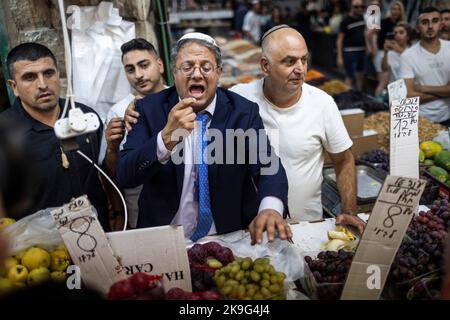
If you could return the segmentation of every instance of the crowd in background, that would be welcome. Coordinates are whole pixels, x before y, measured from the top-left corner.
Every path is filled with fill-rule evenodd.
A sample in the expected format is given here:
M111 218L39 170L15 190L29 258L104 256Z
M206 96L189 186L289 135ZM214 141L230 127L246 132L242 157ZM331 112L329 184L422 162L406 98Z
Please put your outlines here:
M387 85L391 82L400 78L399 70L400 66L399 57L403 51L419 40L420 36L416 24L418 12L413 13L411 4L406 1L381 1L377 0L369 1L359 0L355 1L347 0L310 0L298 1L297 7L286 5L282 6L282 2L273 1L243 0L236 0L233 7L235 14L233 22L233 30L243 37L258 44L265 31L278 24L287 24L297 29L305 38L310 50L314 53L312 44L318 40L313 37L313 33L320 32L337 37L335 50L328 53L335 56L335 69L345 76L345 82L357 90L368 92L381 101L387 101ZM380 29L367 29L367 9L371 4L380 7ZM441 18L441 28L439 38L450 41L450 9L440 10ZM367 86L368 82L374 85ZM422 2L422 8L426 5Z

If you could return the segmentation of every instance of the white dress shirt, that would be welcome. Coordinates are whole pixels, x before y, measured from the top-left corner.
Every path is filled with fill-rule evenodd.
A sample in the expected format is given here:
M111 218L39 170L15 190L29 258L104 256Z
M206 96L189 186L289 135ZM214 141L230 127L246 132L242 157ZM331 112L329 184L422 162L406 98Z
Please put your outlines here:
M185 238L189 238L194 234L197 225L198 209L198 204L197 199L194 199L194 186L196 179L195 160L196 141L195 136L197 131L201 127L196 125L195 129L184 140L184 177L180 202L178 211L170 224L175 224L182 225L184 229ZM282 214L284 210L284 206L281 200L276 197L268 196L263 198L260 204L258 213L265 209L272 209ZM165 164L169 160L171 155L176 151L176 147L171 151L166 148L162 138L162 132L159 132L157 138L157 156L159 162ZM206 125L208 129L215 110L217 97L216 95L211 103L203 112L208 112L211 116L208 120ZM214 220L208 235L215 234L216 230Z

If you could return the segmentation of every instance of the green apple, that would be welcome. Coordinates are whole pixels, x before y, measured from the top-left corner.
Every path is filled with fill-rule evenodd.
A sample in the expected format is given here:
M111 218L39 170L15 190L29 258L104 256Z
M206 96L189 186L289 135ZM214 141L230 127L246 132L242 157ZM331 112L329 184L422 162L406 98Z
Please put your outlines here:
M27 268L22 265L16 265L8 269L6 276L6 278L7 278L15 282L20 282L25 283L27 280L28 275L28 271Z
M27 284L31 286L39 284L46 281L50 280L50 272L47 268L43 267L40 267L33 270L29 272L27 280Z
M37 247L33 247L28 249L25 253L22 258L22 265L23 265L30 271L41 267L48 268L50 267L51 260L50 255L47 251L41 248Z

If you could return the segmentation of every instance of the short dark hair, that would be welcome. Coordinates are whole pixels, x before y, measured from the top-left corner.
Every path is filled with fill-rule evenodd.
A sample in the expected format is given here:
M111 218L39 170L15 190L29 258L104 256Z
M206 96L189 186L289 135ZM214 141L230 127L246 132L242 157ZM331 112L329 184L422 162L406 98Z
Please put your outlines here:
M429 7L422 8L419 12L419 17L422 14L426 13L430 13L435 12L440 13L440 12L437 8L429 6Z
M39 59L48 57L52 59L57 68L57 62L55 57L51 50L45 46L41 44L32 42L28 42L20 44L15 47L8 53L6 61L7 69L11 78L14 78L14 74L15 72L13 66L15 62L26 60L31 61L35 61Z
M137 38L129 41L123 44L122 43L121 49L122 55L121 59L123 60L124 55L129 52L131 51L138 50L146 50L158 57L158 54L155 48L151 43L146 40L142 38Z
M441 14L448 13L450 13L450 9L444 9L440 11Z

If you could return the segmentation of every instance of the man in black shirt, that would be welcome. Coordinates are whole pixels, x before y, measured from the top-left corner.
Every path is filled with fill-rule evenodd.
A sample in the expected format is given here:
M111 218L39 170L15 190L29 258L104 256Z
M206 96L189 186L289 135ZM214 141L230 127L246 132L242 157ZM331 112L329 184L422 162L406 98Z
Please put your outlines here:
M356 89L362 92L363 88L366 52L365 29L366 25L363 17L364 7L362 0L353 0L351 10L348 16L341 22L336 44L337 48L337 64L339 68L344 67L346 76L345 82L352 87L353 84L353 79L356 78Z
M44 208L59 206L69 202L71 198L86 194L97 211L99 220L106 232L110 230L107 211L107 200L100 181L97 171L93 166L74 151L64 151L54 132L55 122L61 117L64 100L59 98L60 88L60 80L56 60L52 52L46 47L36 43L24 43L12 49L7 58L7 65L11 79L7 80L14 92L16 99L14 106L0 114L0 118L14 119L22 124L25 130L27 147L33 161L37 165L41 179L39 184L35 186L40 193L34 207L27 211L27 215ZM74 138L78 144L80 150L95 162L99 161L99 152L103 129L102 124L97 131ZM84 113L94 112L91 108L77 103L76 107L80 108Z

